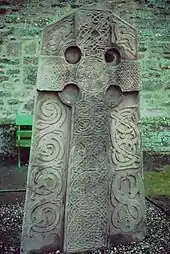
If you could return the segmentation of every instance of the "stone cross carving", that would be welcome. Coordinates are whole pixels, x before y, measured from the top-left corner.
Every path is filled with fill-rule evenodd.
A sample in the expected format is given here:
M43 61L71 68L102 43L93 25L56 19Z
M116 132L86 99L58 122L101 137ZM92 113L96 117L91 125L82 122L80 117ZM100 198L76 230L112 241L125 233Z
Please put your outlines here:
M139 108L139 96L140 84L139 69L137 59L137 37L135 29L108 10L96 5L88 5L77 10L45 28L43 32L41 56L40 55L37 83L37 93L35 102L32 143L30 158L22 236L21 253L41 253L59 249L67 253L73 253L101 248L106 248L116 244L142 240L145 235L145 212L144 191L142 175L142 163Z

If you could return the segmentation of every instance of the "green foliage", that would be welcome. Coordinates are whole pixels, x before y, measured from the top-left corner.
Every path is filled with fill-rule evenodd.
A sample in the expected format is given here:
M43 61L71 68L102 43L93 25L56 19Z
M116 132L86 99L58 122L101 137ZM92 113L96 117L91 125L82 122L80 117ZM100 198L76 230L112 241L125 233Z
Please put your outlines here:
M170 196L170 165L166 166L160 171L158 172L145 172L144 175L145 190L145 194L148 196L153 196L151 197L157 196L161 196L163 195Z
M170 126L170 118L166 117L147 117L141 119L141 128L142 134L143 148L145 151L164 152L170 151L170 144L169 142L170 138L170 134L169 130Z

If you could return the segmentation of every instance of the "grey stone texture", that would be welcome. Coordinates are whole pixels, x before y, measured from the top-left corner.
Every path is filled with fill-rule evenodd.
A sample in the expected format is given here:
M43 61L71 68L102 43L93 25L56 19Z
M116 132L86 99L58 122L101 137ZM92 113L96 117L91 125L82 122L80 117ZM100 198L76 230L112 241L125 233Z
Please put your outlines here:
M137 28L139 40L139 55L141 67L142 85L140 114L141 112L143 149L146 151L164 153L169 153L170 147L169 139L170 135L169 129L170 123L169 113L170 109L169 96L170 98L170 87L169 83L170 77L169 71L170 67L170 6L168 2L163 0L159 0L155 1L151 0L144 1L140 0L109 0L104 2L110 2L112 8L116 14ZM28 113L32 112L32 108L26 106L34 95L34 84L38 66L36 60L39 56L40 52L40 35L43 28L50 23L58 19L69 12L75 7L82 5L92 0L63 1L55 0L30 0L28 1L9 1L8 8L10 4L11 11L4 15L0 15L0 78L1 84L0 101L1 105L0 120L0 124L14 124L16 113ZM7 71L17 69L19 72L15 77ZM17 98L18 104L10 104L7 102ZM58 4L65 1L64 5ZM27 57L35 59L29 60ZM4 156L1 152L0 156Z
M100 5L88 5L76 10L58 21L46 27L43 32L42 45L37 78L37 87L35 103L32 143L27 184L27 188L22 236L21 253L40 253L59 249L67 253L74 253L109 247L117 244L143 240L145 236L145 209L142 164L139 105L139 97L140 83L137 48L137 34L134 28L107 9Z

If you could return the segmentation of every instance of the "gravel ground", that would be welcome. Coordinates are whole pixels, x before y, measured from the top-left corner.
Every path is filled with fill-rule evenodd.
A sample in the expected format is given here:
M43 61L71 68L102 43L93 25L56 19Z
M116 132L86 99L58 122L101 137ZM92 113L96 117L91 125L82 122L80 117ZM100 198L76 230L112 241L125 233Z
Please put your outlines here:
M95 254L154 254L170 254L170 218L165 215L158 209L152 204L146 201L147 209L147 223L148 233L146 239L142 242L137 244L133 243L127 246L123 246L113 247L113 249L104 251L96 251L92 253ZM23 209L23 198L18 199L14 202L10 203L0 198L0 254L13 254L11 253L19 254L20 237L22 225Z
M151 199L151 202L153 202L163 211L170 217L170 197L165 195L161 195L163 196L149 197L149 202Z

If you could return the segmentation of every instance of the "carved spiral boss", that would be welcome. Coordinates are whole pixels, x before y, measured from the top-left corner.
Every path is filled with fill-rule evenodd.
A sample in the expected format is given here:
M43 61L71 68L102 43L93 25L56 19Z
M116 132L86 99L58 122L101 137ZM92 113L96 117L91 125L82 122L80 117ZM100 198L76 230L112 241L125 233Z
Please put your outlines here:
M33 133L28 176L21 249L21 253L35 253L39 251L50 251L61 249L68 253L72 253L107 247L114 244L120 235L120 241L141 240L144 236L144 226L145 212L143 188L141 156L141 141L139 125L139 110L138 91L140 90L138 65L137 64L136 33L135 29L110 12L98 6L87 6L78 10L44 29L41 55L37 80L37 95L35 104ZM73 47L76 53L72 54Z

